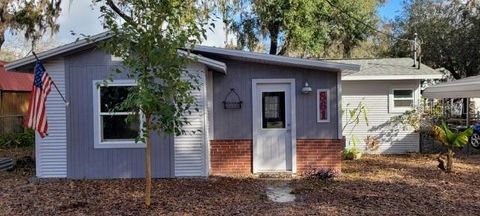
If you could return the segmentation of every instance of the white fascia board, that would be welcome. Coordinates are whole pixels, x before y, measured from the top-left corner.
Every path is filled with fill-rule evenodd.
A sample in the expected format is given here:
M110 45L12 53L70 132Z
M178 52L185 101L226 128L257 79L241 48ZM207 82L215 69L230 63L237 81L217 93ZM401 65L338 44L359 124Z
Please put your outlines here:
M377 75L366 75L362 76L352 75L343 76L342 79L343 81L356 80L415 80L436 79L442 79L444 75L440 74L431 74L427 75Z
M180 50L180 49L176 51L181 55L185 55L184 56L196 58L196 60L200 63L205 65L209 68L213 69L213 70L221 72L225 74L226 74L227 68L226 64L223 62L222 62L215 60L199 55L193 54L194 53L189 53L183 50Z
M449 83L445 83L434 86L428 87L423 91L423 96L429 98L476 98L480 97L480 80L473 80L466 82L462 80L457 80L459 81L454 81Z
M80 40L76 41L72 43L57 47L52 49L37 53L38 58L41 60L56 56L85 46L93 44L97 42L102 41L111 37L111 32L105 32ZM15 61L14 61L5 65L5 70L13 70L26 65L34 63L37 59L32 55L29 56Z

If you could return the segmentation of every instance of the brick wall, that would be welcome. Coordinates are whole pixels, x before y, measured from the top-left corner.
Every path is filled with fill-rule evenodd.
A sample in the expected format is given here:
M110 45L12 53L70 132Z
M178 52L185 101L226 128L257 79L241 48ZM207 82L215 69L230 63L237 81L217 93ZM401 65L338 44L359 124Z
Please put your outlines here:
M242 139L240 140L211 140L210 145L211 175L250 175L252 172L252 140L246 139ZM328 140L300 139L297 142L297 174L301 175L306 171L313 168L322 169L334 169L340 172L341 168L341 155L343 140Z
M248 139L243 140L210 140L210 146L211 174L214 175L250 175L252 172L252 140Z
M306 171L313 168L320 169L333 169L341 172L341 153L343 144L343 140L337 139L339 140L307 139L297 139L297 174L300 175Z

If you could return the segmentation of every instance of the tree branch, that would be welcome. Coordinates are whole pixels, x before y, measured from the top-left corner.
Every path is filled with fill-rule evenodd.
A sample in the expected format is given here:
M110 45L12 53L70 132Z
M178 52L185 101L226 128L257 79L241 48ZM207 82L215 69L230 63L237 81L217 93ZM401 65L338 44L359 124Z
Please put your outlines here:
M124 13L113 1L114 0L106 0L106 4L116 13L124 20L130 24L134 24L133 18Z

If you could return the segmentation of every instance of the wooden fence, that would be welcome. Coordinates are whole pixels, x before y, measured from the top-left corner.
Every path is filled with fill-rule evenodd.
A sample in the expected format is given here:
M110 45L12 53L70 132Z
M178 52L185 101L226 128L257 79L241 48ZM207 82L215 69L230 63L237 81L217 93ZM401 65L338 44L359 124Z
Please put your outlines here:
M13 132L24 132L24 125L25 113L27 112L29 101L30 96L30 92L0 91L0 135L3 134Z
M2 134L14 132L23 132L24 130L24 123L25 119L24 115L7 115L3 116L0 116L0 135Z

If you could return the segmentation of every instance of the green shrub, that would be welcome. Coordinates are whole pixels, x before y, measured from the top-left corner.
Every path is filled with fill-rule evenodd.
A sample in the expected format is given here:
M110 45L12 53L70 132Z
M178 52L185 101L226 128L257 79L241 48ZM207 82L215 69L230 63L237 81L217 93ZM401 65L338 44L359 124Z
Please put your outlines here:
M362 152L359 148L354 145L354 146L349 147L344 149L342 152L342 158L345 160L355 160L360 158L362 154Z
M25 131L23 132L16 132L8 133L0 135L0 148L6 149L10 148L25 147L33 147L35 143L35 135L33 130L29 129L25 129Z

